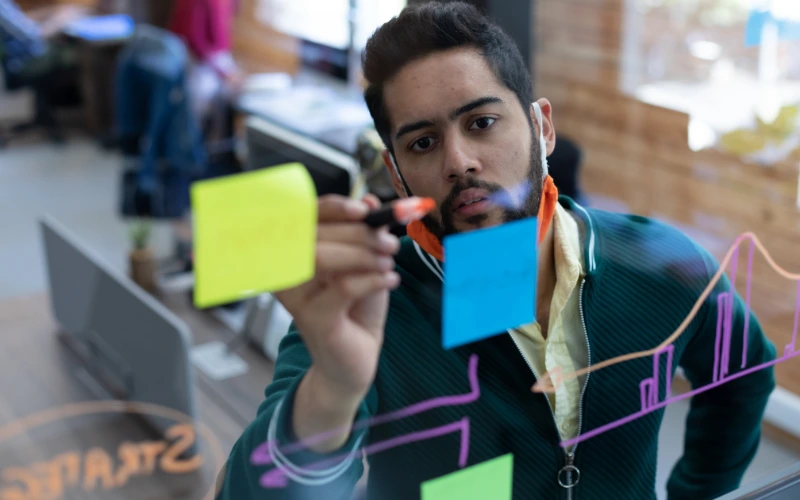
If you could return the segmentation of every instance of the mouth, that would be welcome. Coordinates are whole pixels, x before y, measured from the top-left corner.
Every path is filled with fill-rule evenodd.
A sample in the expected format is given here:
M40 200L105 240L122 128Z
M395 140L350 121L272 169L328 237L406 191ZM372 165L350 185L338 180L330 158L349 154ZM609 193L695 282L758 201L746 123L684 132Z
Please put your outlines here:
M488 191L481 189L472 188L464 191L457 197L452 206L454 214L463 217L468 217L487 212L491 205Z

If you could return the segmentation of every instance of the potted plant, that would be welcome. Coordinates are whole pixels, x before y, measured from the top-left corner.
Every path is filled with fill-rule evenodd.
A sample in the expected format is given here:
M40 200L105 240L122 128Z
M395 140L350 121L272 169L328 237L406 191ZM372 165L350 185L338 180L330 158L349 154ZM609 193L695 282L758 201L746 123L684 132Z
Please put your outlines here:
M155 293L156 289L156 263L153 253L149 247L149 243L151 231L151 222L141 219L132 223L130 229L130 234L133 247L129 256L129 270L131 279L145 290L151 293Z

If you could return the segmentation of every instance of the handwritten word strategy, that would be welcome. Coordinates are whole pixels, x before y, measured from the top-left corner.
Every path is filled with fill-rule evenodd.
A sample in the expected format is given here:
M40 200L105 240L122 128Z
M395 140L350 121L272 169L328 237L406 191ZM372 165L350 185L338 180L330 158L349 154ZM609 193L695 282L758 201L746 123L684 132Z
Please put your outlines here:
M0 482L0 500L50 499L57 500L63 497L68 488L80 487L87 493L97 490L98 486L107 491L124 487L133 476L150 477L156 472L156 467L167 474L187 474L195 471L203 465L203 457L198 454L186 459L179 458L195 444L196 436L194 428L188 424L177 424L167 430L165 434L170 441L125 442L119 445L115 459L100 447L93 448L84 453L73 451L63 453L46 462L41 462L25 467L11 467L1 470L0 477L3 482L19 483L23 486L5 486Z
M96 450L83 455L79 452L61 454L48 462L33 464L28 467L7 468L2 471L0 477L4 481L18 483L13 485L0 483L0 500L58 500L68 487L83 487L86 492L91 488L96 490L98 481L104 487L114 482L109 490L121 488L128 472L128 479L137 476L149 477L150 456L159 459L159 468L165 472L170 471L175 474L188 474L201 465L217 472L225 463L225 457L221 443L208 426L175 409L151 403L116 400L97 401L82 401L45 409L0 426L0 446L33 430L57 422L94 415L110 414L151 416L176 422L165 434L166 438L175 442L145 442L132 446L121 447L116 451L120 464L106 453ZM196 437L202 437L203 457L198 459L182 455L195 447ZM209 483L209 489L203 498L209 500L214 499L214 485ZM50 466L61 463L65 468L74 465L78 468L68 468L63 473ZM138 467L132 462L137 451L142 462ZM80 470L81 460L84 466L82 481ZM97 464L87 468L87 463Z

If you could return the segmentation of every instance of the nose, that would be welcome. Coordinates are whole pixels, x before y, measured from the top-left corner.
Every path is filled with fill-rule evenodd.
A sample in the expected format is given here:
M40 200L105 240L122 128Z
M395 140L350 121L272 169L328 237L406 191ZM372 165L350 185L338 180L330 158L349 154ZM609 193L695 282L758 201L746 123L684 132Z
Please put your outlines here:
M468 143L460 137L454 137L445 139L443 146L444 152L444 166L443 171L444 175L448 181L453 182L463 179L471 175L477 175L482 169L480 163Z

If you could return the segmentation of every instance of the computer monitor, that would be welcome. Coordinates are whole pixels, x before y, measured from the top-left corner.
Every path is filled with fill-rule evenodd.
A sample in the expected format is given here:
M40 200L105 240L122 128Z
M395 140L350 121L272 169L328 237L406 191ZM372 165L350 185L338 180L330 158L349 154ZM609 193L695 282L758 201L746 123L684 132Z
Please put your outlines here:
M53 315L61 328L60 337L79 355L87 371L113 398L153 404L173 409L196 419L193 377L189 356L191 337L188 326L160 303L126 277L109 266L52 217L46 216L39 221L43 239ZM143 414L143 419L161 435L177 422Z
M256 18L278 31L300 39L300 58L303 65L347 81L353 73L350 65L360 65L359 54L364 48L369 37L378 27L399 13L406 4L405 0L258 0L256 4Z

